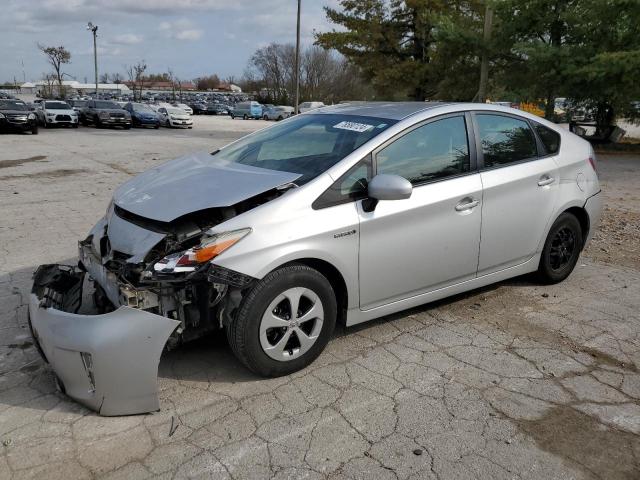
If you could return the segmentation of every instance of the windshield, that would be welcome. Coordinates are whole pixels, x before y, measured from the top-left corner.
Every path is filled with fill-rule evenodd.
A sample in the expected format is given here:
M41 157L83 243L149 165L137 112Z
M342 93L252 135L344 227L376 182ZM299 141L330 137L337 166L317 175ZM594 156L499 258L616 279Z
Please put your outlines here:
M186 114L184 110L182 110L175 108L166 108L166 109L169 114L180 115L184 115Z
M303 115L255 133L216 153L216 158L236 163L274 170L302 174L296 183L300 185L309 181L325 171L362 145L396 122L395 120L363 116L331 114L318 114L316 115Z
M117 104L113 102L107 101L96 101L95 104L95 108L102 109L121 109L121 107Z
M154 113L155 113L155 111L147 105L143 104L133 104L133 110L137 112Z
M45 107L46 109L59 110L68 110L72 108L67 104L68 103L63 102L45 102Z
M11 100L0 100L0 109L5 110L28 111L28 109L25 103L19 101Z
M76 100L71 102L74 107L85 107L87 103L87 101Z

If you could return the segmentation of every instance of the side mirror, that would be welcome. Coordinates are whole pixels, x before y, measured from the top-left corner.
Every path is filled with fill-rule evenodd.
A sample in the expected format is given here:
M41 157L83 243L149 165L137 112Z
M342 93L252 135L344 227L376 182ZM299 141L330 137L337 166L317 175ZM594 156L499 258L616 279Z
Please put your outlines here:
M412 191L412 184L406 179L398 175L380 174L374 177L368 184L368 198L363 203L364 210L368 212L373 211L380 200L400 200L410 198Z

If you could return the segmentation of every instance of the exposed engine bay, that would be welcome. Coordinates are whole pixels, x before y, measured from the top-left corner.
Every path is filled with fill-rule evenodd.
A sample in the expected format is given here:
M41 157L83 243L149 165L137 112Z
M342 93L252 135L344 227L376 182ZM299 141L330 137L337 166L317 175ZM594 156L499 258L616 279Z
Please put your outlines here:
M207 262L189 262L184 252L191 252L196 255L203 250L202 241L214 237L206 232L216 225L278 197L292 185L271 190L229 207L212 208L187 214L170 222L147 219L112 204L103 220L96 225L87 238L79 242L79 270L86 273L93 290L93 301L97 313L107 313L121 306L127 306L179 321L179 325L167 342L167 348L172 348L183 342L195 339L226 325L242 297L242 290L251 286L252 277ZM129 238L138 240L126 244Z

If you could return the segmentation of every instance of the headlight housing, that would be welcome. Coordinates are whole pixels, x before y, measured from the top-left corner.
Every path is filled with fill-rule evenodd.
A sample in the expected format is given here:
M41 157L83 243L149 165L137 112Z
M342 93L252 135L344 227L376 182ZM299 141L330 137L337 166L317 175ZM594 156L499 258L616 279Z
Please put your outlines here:
M6 118L5 117L5 115L1 113L0 114L0 119Z
M35 114L31 113L28 114L28 119L30 120L34 120L36 118ZM0 114L0 118L4 117L2 116L4 115Z
M209 262L235 244L251 232L250 228L214 234L203 238L200 245L181 252L175 253L167 256L153 265L153 270L157 273L172 273L193 272L198 266Z

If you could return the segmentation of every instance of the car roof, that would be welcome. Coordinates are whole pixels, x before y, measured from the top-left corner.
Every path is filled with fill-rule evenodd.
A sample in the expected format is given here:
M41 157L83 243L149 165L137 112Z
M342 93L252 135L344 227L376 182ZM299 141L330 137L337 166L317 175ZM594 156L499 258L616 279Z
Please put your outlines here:
M366 116L391 119L396 120L401 120L416 113L431 109L432 108L441 107L449 103L439 102L355 102L342 104L326 107L313 111L313 114L337 114Z

